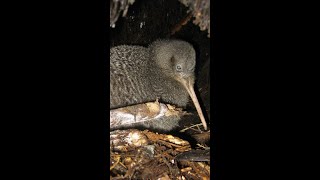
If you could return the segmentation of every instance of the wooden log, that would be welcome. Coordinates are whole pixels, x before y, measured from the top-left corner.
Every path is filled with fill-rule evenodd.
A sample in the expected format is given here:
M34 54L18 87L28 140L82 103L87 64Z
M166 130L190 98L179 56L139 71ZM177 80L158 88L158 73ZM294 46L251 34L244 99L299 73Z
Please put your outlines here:
M125 107L116 109L110 110L110 126L111 130L116 129L123 127L134 127L134 126L142 123L146 124L146 122L161 121L166 122L164 121L175 120L180 120L180 117L186 114L186 112L182 111L182 109L166 104L160 103L156 101L157 102L152 102Z

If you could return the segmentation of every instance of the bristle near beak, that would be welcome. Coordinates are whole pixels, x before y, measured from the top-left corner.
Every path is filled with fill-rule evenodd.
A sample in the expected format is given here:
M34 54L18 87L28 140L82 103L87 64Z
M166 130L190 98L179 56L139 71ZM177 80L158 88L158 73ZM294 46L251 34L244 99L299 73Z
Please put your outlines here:
M207 125L202 111L198 100L194 90L193 84L194 85L193 81L192 81L191 77L187 77L189 78L184 78L180 79L180 83L181 82L188 92L195 106L202 123L205 130L207 130Z

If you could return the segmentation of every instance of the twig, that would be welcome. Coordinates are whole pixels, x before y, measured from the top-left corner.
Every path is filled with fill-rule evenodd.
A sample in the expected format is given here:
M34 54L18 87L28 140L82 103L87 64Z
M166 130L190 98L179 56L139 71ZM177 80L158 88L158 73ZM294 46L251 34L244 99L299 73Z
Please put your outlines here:
M173 148L170 146L181 148L179 147L183 147L183 146L175 144L161 140L158 140L158 142L160 142L166 146L170 148Z
M120 156L116 156L116 161L110 168L111 171L120 161L121 156L119 155Z
M210 147L206 147L198 143L196 145L206 150L209 149L210 149Z
M193 125L189 127L183 129L178 132L184 132L189 129L192 129L194 127L198 127L198 129L201 124L202 127L202 123L199 123L199 124ZM200 132L204 132L202 131L200 130ZM194 128L194 130L195 130L195 129Z
M174 26L171 31L171 35L173 35L177 32L180 31L181 28L189 22L192 17L192 13L189 13L186 17L182 19L179 23Z

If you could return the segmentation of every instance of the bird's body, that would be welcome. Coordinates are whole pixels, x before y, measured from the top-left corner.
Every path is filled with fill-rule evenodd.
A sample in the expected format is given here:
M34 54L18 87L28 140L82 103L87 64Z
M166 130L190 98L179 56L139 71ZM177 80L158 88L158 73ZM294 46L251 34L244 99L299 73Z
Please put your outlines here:
M150 57L150 49L139 46L119 46L111 49L110 56L111 63L110 64L110 89L111 87L110 96L110 109L136 104L154 101L160 97L160 101L176 105L180 107L186 106L189 100L189 95L185 88L177 81L166 76L157 65Z
M114 47L110 49L110 109L118 108L147 102L154 101L159 98L161 102L169 103L181 107L185 107L189 100L190 93L195 95L193 90L195 61L195 52L192 46L188 42L177 40L164 40L160 41L156 41L148 47L123 45ZM192 92L189 90L192 85Z

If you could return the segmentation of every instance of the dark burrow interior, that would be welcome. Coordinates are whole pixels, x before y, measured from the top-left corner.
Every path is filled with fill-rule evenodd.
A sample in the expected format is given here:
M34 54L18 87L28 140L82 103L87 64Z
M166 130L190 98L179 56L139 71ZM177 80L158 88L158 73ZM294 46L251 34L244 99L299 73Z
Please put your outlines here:
M188 16L188 7L186 7L177 0L149 0L151 1L136 0L129 8L125 17L119 16L114 28L110 26L110 47L126 44L146 46L152 42L158 39L170 38L181 39L191 43L194 47L197 53L196 78L195 90L210 130L210 116L211 112L210 103L210 78L214 78L214 74L210 72L210 61L213 61L212 56L210 58L210 39L207 31L201 31L199 27L193 23L194 18L191 19L177 31L173 34L172 32L176 25ZM200 123L200 119L191 100L185 111L192 112L193 116L185 116L185 118L181 120L179 125L183 128L194 124ZM188 137L186 134L182 134L177 132L170 133L172 134L190 141L191 144L196 143L193 139Z

